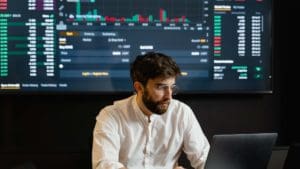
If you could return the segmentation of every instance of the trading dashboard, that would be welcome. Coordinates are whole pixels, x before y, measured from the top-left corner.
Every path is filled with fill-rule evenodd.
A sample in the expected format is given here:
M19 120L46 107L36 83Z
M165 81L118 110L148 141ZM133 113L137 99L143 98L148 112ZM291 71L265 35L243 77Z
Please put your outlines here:
M182 76L176 81L182 93L251 93L255 92L268 93L272 91L272 2L268 0L21 0L0 0L0 93L41 92L74 92L87 93L128 92L133 91L129 71L130 64L137 55L152 51L162 52L173 57L182 70Z

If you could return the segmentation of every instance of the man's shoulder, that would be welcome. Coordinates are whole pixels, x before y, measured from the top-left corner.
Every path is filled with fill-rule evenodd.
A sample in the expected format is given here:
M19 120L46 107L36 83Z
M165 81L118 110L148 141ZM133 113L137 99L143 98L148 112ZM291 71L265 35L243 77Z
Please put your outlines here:
M134 95L133 95L131 96L130 96L126 98L119 100L114 101L113 105L110 106L119 107L128 106L126 105L131 104L134 97Z
M186 109L190 109L190 106L184 102L176 99L172 99L172 104L175 108L182 109L180 108Z
M113 115L117 115L125 111L129 108L132 103L133 96L131 96L120 100L114 101L115 102L111 105L108 105L101 109L99 115L102 113Z

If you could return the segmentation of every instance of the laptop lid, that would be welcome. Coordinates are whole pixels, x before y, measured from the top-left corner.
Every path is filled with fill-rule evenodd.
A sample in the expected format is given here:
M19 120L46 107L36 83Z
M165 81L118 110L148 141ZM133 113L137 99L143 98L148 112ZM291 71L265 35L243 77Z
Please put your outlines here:
M210 150L208 156L205 167L205 169L266 169L272 152L272 148L275 143L277 137L277 133L253 133L249 134L236 134L214 135L213 137Z
M286 157L283 169L299 169L300 167L299 161L300 159L300 143L293 143L290 147L287 154L287 157Z

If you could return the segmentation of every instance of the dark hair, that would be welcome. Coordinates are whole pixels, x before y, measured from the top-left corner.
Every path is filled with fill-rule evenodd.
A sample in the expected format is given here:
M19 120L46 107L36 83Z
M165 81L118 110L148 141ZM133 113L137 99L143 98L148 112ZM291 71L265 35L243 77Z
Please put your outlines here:
M166 78L171 77L175 77L179 76L181 72L179 67L176 63L171 57L161 53L151 52L149 52L143 55L138 55L135 60L131 65L130 74L133 82L138 81L142 83L144 85L146 85L149 79L151 79L159 77Z

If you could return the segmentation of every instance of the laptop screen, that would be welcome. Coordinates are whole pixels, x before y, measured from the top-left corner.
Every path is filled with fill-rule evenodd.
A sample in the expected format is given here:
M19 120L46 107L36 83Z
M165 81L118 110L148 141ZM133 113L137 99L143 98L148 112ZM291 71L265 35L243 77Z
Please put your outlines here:
M206 162L205 169L266 169L271 155L273 146L275 143L277 137L277 133L252 133L250 134L236 134L214 135L213 137L209 154Z

